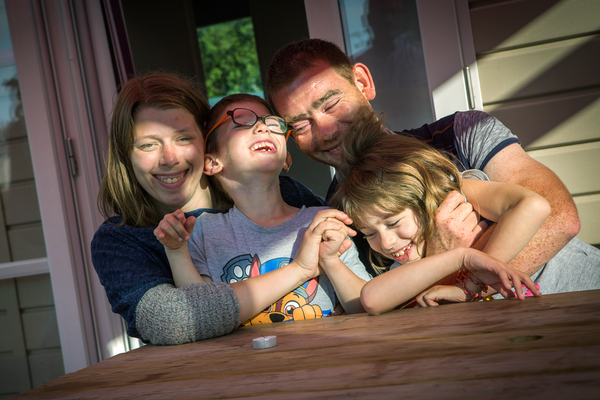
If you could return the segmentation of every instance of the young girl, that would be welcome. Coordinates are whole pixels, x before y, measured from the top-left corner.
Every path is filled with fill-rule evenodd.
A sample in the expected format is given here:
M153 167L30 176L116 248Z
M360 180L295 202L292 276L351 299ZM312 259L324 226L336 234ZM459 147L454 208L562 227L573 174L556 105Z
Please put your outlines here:
M414 298L422 306L437 305L440 300L465 301L482 297L480 293L488 288L480 282L481 274L459 274L458 283L453 286L436 286L423 293L421 291L460 269L465 249L455 249L437 256L421 259L426 253L427 242L433 233L436 209L451 191L459 191L480 215L499 224L482 251L505 263L510 262L526 245L535 234L550 213L550 206L544 198L529 190L517 185L479 180L488 178L480 171L466 171L461 175L457 167L436 150L414 138L388 133L377 118L368 116L354 124L343 144L344 164L340 171L343 179L331 201L332 205L341 209L353 220L356 227L363 233L381 266L385 258L393 261L390 271L373 279L362 290L361 299L368 312L374 314L388 311ZM525 285L536 295L541 294L528 276L522 274ZM518 297L522 299L521 286L514 281ZM512 292L501 292L504 297L513 297Z

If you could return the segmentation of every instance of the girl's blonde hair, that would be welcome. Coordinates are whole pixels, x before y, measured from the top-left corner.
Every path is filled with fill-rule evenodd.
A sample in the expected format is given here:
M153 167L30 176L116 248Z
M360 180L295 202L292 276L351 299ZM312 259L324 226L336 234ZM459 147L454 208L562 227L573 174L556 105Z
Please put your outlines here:
M433 234L436 211L441 203L451 191L459 191L462 183L459 170L452 162L435 149L415 138L402 134L394 134L383 128L382 123L376 116L366 116L359 119L350 127L343 143L342 166L339 171L341 176L340 183L330 202L332 206L343 210L354 222L354 226L359 226L364 222L361 217L365 213L378 209L382 211L396 214L410 208L416 215L420 228L415 242L423 241L425 255L427 242ZM373 254L381 266L385 265L381 256L377 254Z
M105 219L115 214L122 216L122 223L136 227L146 227L158 225L163 216L158 214L154 208L151 196L144 190L136 179L131 161L131 154L135 137L135 119L142 109L151 108L159 110L184 109L192 114L199 129L205 134L204 124L209 115L210 107L198 84L190 79L174 74L157 72L129 79L120 91L114 104L109 128L106 172L102 180L98 197L98 207Z

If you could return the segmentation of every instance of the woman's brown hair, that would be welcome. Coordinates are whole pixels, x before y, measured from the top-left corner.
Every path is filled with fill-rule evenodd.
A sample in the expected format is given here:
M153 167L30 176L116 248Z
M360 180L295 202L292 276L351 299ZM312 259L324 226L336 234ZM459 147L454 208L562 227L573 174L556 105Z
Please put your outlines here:
M135 119L141 110L148 108L163 110L183 108L192 114L200 130L205 134L204 126L210 111L209 105L199 86L193 81L182 76L168 73L150 73L143 76L131 78L121 89L114 104L109 128L108 153L106 171L101 183L98 199L98 206L102 215L106 218L116 214L122 217L122 223L136 227L147 227L157 225L163 216L158 215L152 204L152 198L141 186L135 177L130 157L133 148Z
M448 159L435 149L415 138L401 134L394 134L383 128L382 123L376 116L359 118L349 129L343 144L342 165L340 169L341 181L330 202L333 207L341 208L359 227L363 222L361 216L366 212L371 212L376 208L383 211L396 214L410 208L417 217L420 228L416 242L424 241L425 247L434 232L434 222L436 211L441 203L451 191L460 190L461 184L461 176L457 167ZM383 265L381 256L374 254L375 258Z

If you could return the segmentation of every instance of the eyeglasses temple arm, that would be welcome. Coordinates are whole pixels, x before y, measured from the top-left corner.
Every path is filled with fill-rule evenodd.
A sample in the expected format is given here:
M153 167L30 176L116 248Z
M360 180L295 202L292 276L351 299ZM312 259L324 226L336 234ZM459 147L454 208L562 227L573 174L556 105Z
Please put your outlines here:
M215 130L229 115L230 114L225 114L222 118L218 120L216 124L212 127L206 135L205 137L204 146L204 152L206 153L207 144L207 140L211 132Z

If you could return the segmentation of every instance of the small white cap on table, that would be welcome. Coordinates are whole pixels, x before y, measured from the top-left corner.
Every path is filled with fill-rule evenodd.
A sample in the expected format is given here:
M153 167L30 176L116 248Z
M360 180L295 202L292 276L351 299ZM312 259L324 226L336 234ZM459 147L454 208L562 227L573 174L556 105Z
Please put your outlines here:
M265 336L253 339L253 345L254 349L265 349L275 347L277 346L277 336Z

